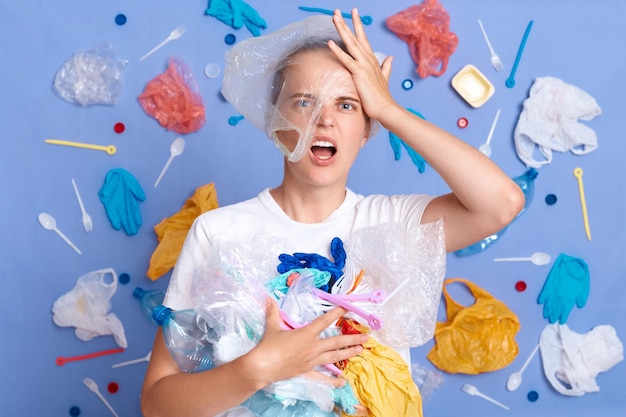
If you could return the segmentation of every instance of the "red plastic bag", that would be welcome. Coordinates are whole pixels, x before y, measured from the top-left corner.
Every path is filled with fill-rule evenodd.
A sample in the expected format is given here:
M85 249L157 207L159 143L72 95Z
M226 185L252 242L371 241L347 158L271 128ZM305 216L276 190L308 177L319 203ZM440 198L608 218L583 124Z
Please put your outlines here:
M199 130L205 124L205 110L201 96L197 93L197 88L190 71L182 62L176 59L170 59L167 70L150 81L146 86L143 93L137 98L146 113L156 119L160 125L168 130L172 130L180 134L188 134Z
M458 37L449 30L450 17L438 0L425 0L422 4L412 6L386 19L387 26L391 31L408 44L411 57L417 65L417 72L423 79L429 75L440 76L446 71L448 60L458 45Z

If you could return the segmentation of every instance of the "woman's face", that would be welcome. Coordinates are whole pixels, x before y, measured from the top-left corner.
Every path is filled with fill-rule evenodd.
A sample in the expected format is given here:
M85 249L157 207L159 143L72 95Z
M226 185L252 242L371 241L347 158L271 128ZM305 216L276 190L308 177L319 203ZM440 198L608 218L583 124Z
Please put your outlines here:
M369 132L369 120L363 111L359 96L350 73L336 58L329 49L316 49L302 52L294 56L285 72L284 83L276 103L276 109L284 126L277 130L276 135L283 145L292 153L300 140L306 147L304 157L298 162L311 167L334 167L338 174L346 176L361 148L367 140Z

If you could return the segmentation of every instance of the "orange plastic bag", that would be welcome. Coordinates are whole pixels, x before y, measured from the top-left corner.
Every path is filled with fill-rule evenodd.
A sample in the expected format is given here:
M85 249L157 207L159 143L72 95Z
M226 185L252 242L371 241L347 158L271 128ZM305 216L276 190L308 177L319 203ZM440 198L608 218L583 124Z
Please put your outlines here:
M421 4L412 6L386 19L386 26L401 39L408 44L411 56L417 67L416 71L420 77L424 78L430 75L439 76L446 72L448 60L458 45L458 37L449 30L450 16L438 0L426 0Z
M514 360L518 353L518 345L514 339L520 328L519 319L504 303L495 298L489 293L468 280L460 278L451 278L444 281L443 294L446 304L447 322L437 322L435 333L435 345L426 357L438 368L449 373L475 374L498 370L507 366ZM475 303L466 307L455 302L448 294L447 285L454 282L460 282L466 285L475 299Z
M159 243L151 257L149 267L146 276L154 281L169 271L174 266L182 248L184 241L193 222L200 214L218 207L217 197L214 184L210 183L197 188L192 197L188 199L180 211L158 223L154 228Z
M157 76L147 83L143 93L139 95L138 100L145 112L157 120L162 127L180 134L188 134L199 130L205 124L205 108L190 69L181 61L177 59L170 59L168 67L164 73Z

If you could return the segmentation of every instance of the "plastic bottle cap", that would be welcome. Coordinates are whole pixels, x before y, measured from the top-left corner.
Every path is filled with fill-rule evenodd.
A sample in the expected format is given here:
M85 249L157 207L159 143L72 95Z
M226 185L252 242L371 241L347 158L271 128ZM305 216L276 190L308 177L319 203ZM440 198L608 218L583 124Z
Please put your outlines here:
M205 68L204 72L205 76L212 79L218 77L221 71L219 66L215 63L209 63Z
M124 284L128 284L130 280L130 278L129 274L125 273L123 273L119 275L119 283Z
M529 391L527 395L527 399L531 402L534 402L538 400L539 396L539 395L536 391L532 390L533 391Z
M462 117L457 120L457 126L460 128L465 128L468 126L468 122L467 118L463 117Z
M550 205L554 205L557 201L557 196L553 194L548 194L545 198L545 200L546 204Z
M118 383L114 382L110 382L107 387L108 392L114 394L118 392L119 391L119 387Z
M115 18L115 23L120 26L125 24L127 21L127 17L123 14L117 14Z
M74 417L76 417L80 415L81 413L81 409L77 406L72 406L69 410L69 414Z
M518 281L517 283L516 281L515 287L518 292L522 292L526 290L527 286L527 284L523 281Z
M119 122L114 125L114 131L119 134L123 133L125 130L125 126L123 123Z
M413 88L413 81L409 79L404 79L402 83L402 88L405 90L409 90Z
M158 325L161 326L165 321L172 313L171 309L162 305L155 307L152 312L152 314L153 318Z
M233 34L229 34L225 36L224 41L227 45L231 45L235 43L236 41L236 36Z

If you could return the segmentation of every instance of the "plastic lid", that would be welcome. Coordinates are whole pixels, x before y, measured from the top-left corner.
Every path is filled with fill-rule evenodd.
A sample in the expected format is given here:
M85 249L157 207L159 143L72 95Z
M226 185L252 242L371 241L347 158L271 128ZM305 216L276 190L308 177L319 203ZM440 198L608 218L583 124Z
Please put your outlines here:
M215 63L209 63L205 68L204 73L207 77L212 79L217 77L219 76L221 71L219 66Z
M409 90L413 88L413 81L409 79L404 79L402 83L402 88L405 90Z
M81 409L77 406L72 406L69 410L69 414L74 417L76 417L80 415L81 413Z
M119 122L114 125L114 131L119 134L124 132L125 128L125 126L123 123Z
M467 127L469 123L468 124L468 119L464 117L462 117L457 120L457 125L459 128L463 128Z
M132 296L138 299L139 299L144 295L146 291L139 287L136 287L133 291Z
M163 324L167 318L171 315L173 311L169 308L162 305L155 307L152 312L152 316L153 318L159 326L163 325Z
M130 278L129 274L125 273L121 273L123 274L120 274L118 279L120 284L128 284L130 280Z
M554 205L557 201L557 196L553 194L548 194L547 196L546 194L545 200L546 204L550 205Z
M518 281L517 283L516 281L515 287L518 292L522 292L526 290L527 286L527 284L523 281Z
M527 395L527 399L531 402L534 402L538 400L539 395L536 391L532 390L533 391L529 391Z
M114 394L118 392L119 391L119 387L118 383L114 382L110 382L107 387L108 392Z

